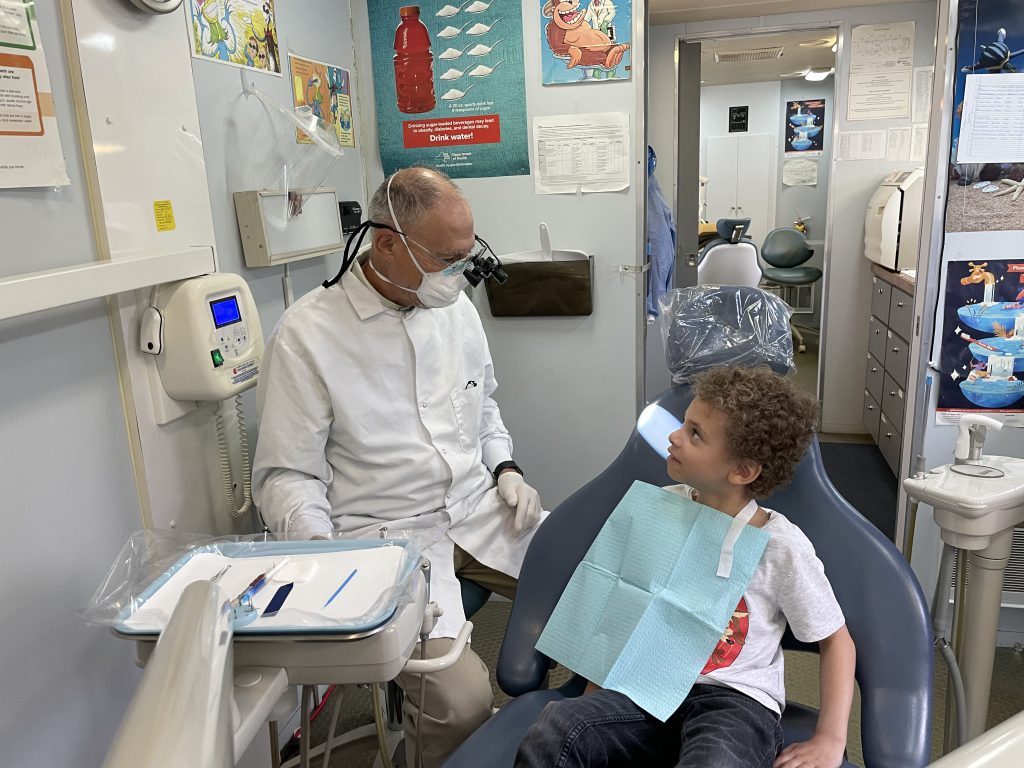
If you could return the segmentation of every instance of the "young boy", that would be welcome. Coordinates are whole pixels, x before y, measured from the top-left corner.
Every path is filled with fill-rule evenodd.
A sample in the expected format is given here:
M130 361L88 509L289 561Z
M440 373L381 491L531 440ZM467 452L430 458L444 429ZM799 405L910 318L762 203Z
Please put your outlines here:
M835 768L842 763L854 683L855 648L822 566L806 536L779 512L758 507L749 523L772 535L754 574L720 642L680 708L664 724L638 707L625 695L588 684L585 696L549 703L522 741L515 768L591 768L621 766L674 766L683 768ZM683 426L671 435L667 475L683 484L668 489L735 518L751 502L788 483L811 440L816 414L816 403L797 392L791 381L764 368L728 367L703 373L693 383L695 398L687 410ZM785 700L781 638L787 622L799 640L820 643L821 710L813 738L783 749L780 716Z

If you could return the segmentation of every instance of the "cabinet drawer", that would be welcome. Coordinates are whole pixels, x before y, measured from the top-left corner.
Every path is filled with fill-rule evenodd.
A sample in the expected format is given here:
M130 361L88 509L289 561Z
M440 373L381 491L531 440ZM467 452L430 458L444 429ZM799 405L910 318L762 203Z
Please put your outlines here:
M901 446L901 434L886 417L884 413L880 415L878 444L882 454L894 475L899 475L899 469Z
M872 277L872 296L871 311L872 315L880 319L884 323L888 322L890 309L891 295L891 288L890 284L876 277Z
M903 387L896 382L887 372L884 379L884 394L879 401L884 414L896 429L902 432L904 420L905 394Z
M888 324L891 330L905 339L913 339L914 305L913 298L899 289L892 288Z
M868 353L865 374L865 386L868 391L876 401L880 401L882 396L883 389L884 375L883 364L871 354Z
M869 328L868 351L879 361L885 361L886 347L886 338L887 328L883 323L873 316L869 320Z
M902 338L891 330L887 330L886 335L885 364L885 371L892 376L900 386L905 386L909 362L909 344Z
M865 429L873 438L877 443L879 439L879 424L881 412L878 403L866 389L864 393L863 414L863 421Z

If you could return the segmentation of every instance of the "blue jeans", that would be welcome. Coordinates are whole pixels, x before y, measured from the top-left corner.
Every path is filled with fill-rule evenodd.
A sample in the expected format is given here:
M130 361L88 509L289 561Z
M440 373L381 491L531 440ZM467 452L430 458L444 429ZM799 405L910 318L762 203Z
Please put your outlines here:
M610 690L601 690L589 695L549 703L524 737L516 757L515 768L614 768L634 766L674 766L678 768L770 768L783 744L783 736L779 716L753 699L732 689L717 686L695 685L678 710L664 723L643 711L624 695Z

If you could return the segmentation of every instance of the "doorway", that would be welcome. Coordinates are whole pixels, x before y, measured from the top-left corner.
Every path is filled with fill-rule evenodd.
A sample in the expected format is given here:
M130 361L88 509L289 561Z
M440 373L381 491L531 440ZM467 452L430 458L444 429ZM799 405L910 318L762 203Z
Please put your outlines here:
M697 255L681 266L679 285L696 285L704 247L719 236L717 223L734 218L745 222L743 238L755 245L757 262L763 272L759 287L779 295L793 310L798 385L811 396L819 397L822 309L822 278L828 262L829 186L834 118L834 81L837 29L819 28L739 36L719 36L679 42L679 98L677 128L677 204L679 236L684 253ZM777 247L763 248L771 233L781 229L798 230L812 254L802 265L803 283L791 282L793 276L770 272L775 266L764 255L777 253ZM770 242L777 245L786 235L774 234Z

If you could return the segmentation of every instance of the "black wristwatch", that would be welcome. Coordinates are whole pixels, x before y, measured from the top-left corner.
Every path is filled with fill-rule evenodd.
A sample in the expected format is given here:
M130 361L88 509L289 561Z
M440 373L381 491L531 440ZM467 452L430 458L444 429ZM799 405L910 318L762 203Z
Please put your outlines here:
M496 481L501 473L507 470L512 470L524 477L524 472L515 462L510 460L511 461L500 462L495 468L493 474Z

